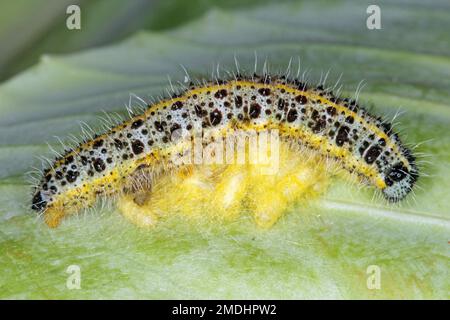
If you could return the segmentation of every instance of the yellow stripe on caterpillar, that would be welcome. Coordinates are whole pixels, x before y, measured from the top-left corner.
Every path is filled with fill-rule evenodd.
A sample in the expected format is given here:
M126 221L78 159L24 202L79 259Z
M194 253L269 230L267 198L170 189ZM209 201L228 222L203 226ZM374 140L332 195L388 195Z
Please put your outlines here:
M209 194L221 216L235 216L242 201L247 201L247 207L255 213L256 221L262 226L271 225L279 215L278 208L286 208L297 196L290 197L288 193L273 193L273 202L263 190L274 188L275 184L270 184L264 174L256 175L246 166L226 164L230 168L212 167L210 163L177 163L178 155L196 155L195 136L201 136L200 149L205 151L222 139L239 131L259 135L277 130L284 154L279 155L280 160L291 162L298 158L302 160L298 170L308 163L301 152L293 156L286 146L300 146L299 150L310 150L318 162L330 159L340 168L357 175L383 192L385 197L393 202L403 199L411 190L418 177L418 172L414 157L392 130L391 125L370 114L351 99L341 99L319 87L310 87L297 80L290 80L283 77L265 75L248 77L238 76L234 79L191 87L182 94L149 106L147 110L91 140L85 142L55 161L52 167L46 170L41 182L33 191L32 208L45 214L47 223L51 226L57 226L62 218L67 214L92 205L98 197L122 194L129 195L139 191L152 189L151 200L146 205L153 206L158 203L160 210L152 208L151 212L163 212L170 200L156 201L154 194L155 186L162 181L169 184L176 184L195 199L199 208L210 198L204 199L204 194ZM294 171L284 178L274 174L275 183L284 183L294 190L296 195L313 192L303 190L304 183L296 180ZM193 177L174 181L168 178L189 167L194 171ZM248 195L248 186L254 186L253 199L261 199L252 205ZM200 185L209 183L216 193L203 192ZM220 181L204 177L208 170L221 177ZM182 132L183 139L173 139L176 132ZM314 169L311 180L318 179L319 175ZM216 156L221 156L220 149L212 148ZM283 170L288 163L280 163L278 170ZM199 184L188 184L196 179ZM253 181L261 181L256 186ZM194 205L186 203L179 206Z

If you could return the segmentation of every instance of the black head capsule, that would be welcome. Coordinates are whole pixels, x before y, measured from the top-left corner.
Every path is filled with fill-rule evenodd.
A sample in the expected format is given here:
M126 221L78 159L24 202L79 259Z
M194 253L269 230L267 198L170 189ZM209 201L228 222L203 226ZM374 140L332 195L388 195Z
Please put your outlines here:
M383 191L384 196L391 202L397 202L403 199L409 194L418 178L418 170L415 163L410 163L412 169L408 170L403 163L397 163L394 165L385 172L385 182L387 186Z

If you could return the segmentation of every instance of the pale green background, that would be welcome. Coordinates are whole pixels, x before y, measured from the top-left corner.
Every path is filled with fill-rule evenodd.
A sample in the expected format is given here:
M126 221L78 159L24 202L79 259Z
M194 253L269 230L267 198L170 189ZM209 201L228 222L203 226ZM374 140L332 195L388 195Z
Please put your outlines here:
M65 55L43 55L38 64L0 84L0 298L66 298L279 298L284 299L319 298L432 298L449 299L450 201L448 195L450 183L450 34L449 1L381 1L382 30L370 31L366 28L366 9L370 1L347 1L252 2L241 8L237 1L217 6L211 1L196 1L187 9L176 2L158 8L158 4L147 4L127 16L121 5L95 1L81 10L86 19L80 32L64 30L64 9L48 1L50 19L36 13L38 6L26 1L13 8L0 23L2 77L6 78L29 65L42 53L67 52L109 42L133 34L125 40L108 46ZM416 149L427 156L421 170L431 176L420 179L415 197L393 207L379 198L373 199L373 190L336 181L323 199L307 208L294 206L271 231L258 230L248 216L228 225L194 224L175 217L163 222L152 232L138 230L122 218L114 208L100 208L64 221L60 228L51 231L29 209L30 191L23 174L41 163L35 156L51 155L46 141L58 147L55 135L65 139L71 133L80 134L79 122L84 121L97 128L102 110L123 112L131 91L145 98L164 93L169 77L175 82L184 78L183 64L194 77L208 77L217 62L226 70L234 67L234 54L248 71L253 69L255 51L262 61L267 58L273 71L286 68L289 58L301 57L303 66L309 69L312 81L330 69L330 83L341 75L345 92L351 95L363 78L367 84L359 98L377 114L390 118L399 110L403 112L397 119L397 128L405 142L412 145L423 143ZM72 264L81 266L82 290L67 290L65 269ZM377 264L382 270L380 290L367 290L366 267ZM47 29L38 29L43 22Z

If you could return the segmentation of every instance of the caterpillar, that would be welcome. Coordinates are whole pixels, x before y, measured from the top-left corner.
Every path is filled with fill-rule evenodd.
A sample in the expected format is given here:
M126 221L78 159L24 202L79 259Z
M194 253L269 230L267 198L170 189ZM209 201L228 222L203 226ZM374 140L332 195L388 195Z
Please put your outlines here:
M57 227L64 216L92 205L98 197L121 195L128 200L120 202L119 207L133 222L142 225L154 223L152 211L159 210L173 196L167 192L188 194L188 198L177 198L176 202L194 200L193 206L201 206L205 198L215 196L201 189L194 195L192 182L185 190L183 184L194 176L198 187L201 181L213 181L215 194L221 196L222 203L236 203L245 201L247 192L264 192L270 189L270 196L261 196L253 208L266 213L263 220L269 225L273 224L286 205L278 205L296 198L282 187L289 184L294 192L306 194L307 199L313 192L314 188L307 188L308 179L326 179L326 161L330 160L338 167L380 190L389 202L401 201L412 189L419 175L414 156L402 143L390 124L371 114L352 99L338 97L321 85L311 86L302 80L280 75L265 75L236 75L225 80L218 80L190 85L181 93L147 106L143 112L93 138L85 141L55 160L51 166L45 170L39 184L34 188L31 207L44 215L46 223L51 227ZM246 168L235 166L227 169L215 167L208 177L199 165L177 163L172 156L192 153L192 147L189 143L195 135L212 136L203 142L203 147L236 130L260 132L270 130L277 130L282 146L281 156L282 166L293 164L274 180L257 174L250 174ZM185 137L174 142L173 133L181 130ZM160 188L159 198L151 196L151 190ZM224 212L232 211L231 206L223 205ZM178 183L169 190L167 185L173 182ZM308 172L314 176L305 177Z

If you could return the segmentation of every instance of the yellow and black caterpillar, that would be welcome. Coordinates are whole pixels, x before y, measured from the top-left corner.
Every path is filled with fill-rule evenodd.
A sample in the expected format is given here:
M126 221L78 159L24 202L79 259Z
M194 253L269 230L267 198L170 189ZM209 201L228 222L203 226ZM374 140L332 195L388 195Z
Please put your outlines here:
M321 86L311 87L301 81L266 74L262 76L236 76L229 80L219 80L201 85L192 85L182 93L149 106L143 113L134 117L91 140L86 141L56 160L50 168L44 171L43 177L33 194L32 209L43 212L48 225L54 227L67 214L92 205L98 196L122 195L126 197L132 195L135 204L126 203L119 205L134 222L142 225L154 223L150 210L157 211L162 202L151 196L142 201L136 200L135 194L154 188L167 175L177 175L178 184L186 183L194 175L198 181L212 181L213 185L192 195L180 185L169 190L160 187L160 193L175 192L184 192L180 199L192 200L200 206L205 197L215 198L214 202L226 209L246 201L246 193L259 191L264 192L263 187L274 188L270 195L262 196L260 201L253 202L253 209L262 212L268 224L272 224L280 214L271 215L270 210L283 210L284 205L277 206L277 202L288 202L296 197L279 185L280 181L305 192L309 179L317 178L327 170L320 162L330 158L337 165L379 189L388 200L394 202L401 200L410 192L418 177L418 171L414 156L400 141L389 124L370 114L353 100L339 98ZM283 145L281 157L281 174L264 182L241 166L245 175L236 167L218 170L215 166L209 174L201 172L198 165L176 163L173 156L191 152L192 146L188 142L196 135L204 136L208 133L223 136L237 130L252 130L256 132L277 130ZM174 140L173 136L176 131L182 131L184 139ZM203 141L203 147L215 140L214 135ZM259 208L266 200L272 203L269 208ZM316 176L305 175L306 168ZM139 216L139 204L144 216ZM215 190L213 195L207 190Z

